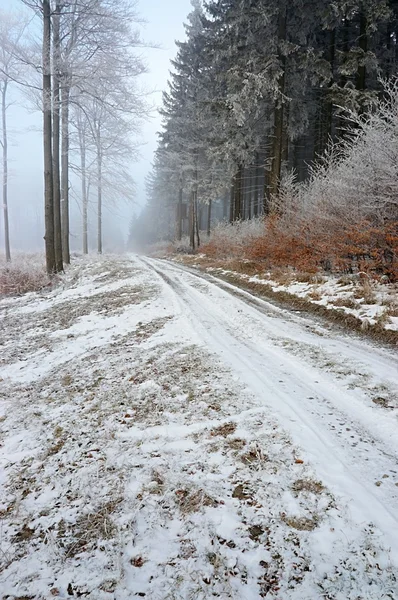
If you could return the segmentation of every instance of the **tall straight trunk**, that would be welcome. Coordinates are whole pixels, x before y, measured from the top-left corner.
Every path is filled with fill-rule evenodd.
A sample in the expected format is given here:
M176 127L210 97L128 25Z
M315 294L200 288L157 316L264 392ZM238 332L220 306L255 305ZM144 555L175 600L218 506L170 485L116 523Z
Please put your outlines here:
M284 111L284 119L282 139L282 150L281 154L282 164L287 165L288 161L289 151L289 142L288 127L290 112L290 107L291 106L287 105Z
M279 96L275 104L274 113L274 125L272 151L272 160L270 178L270 195L276 195L279 190L282 163L283 145L284 107L283 96L285 89L286 57L280 52L279 59L281 64L282 72L278 82ZM286 38L286 24L287 15L285 7L281 7L279 11L278 22L278 37L279 43L283 42Z
M53 127L52 131L53 139L53 194L54 216L54 243L56 266L57 273L63 270L62 243L61 220L61 201L60 178L60 78L59 74L60 58L60 40L59 35L60 31L60 5L57 1L53 18L53 121Z
M176 226L177 234L177 240L181 240L182 238L182 217L183 195L183 190L182 183L180 183L179 194L179 196L177 208L177 228Z
M244 202L245 208L244 210L245 218L251 219L252 212L251 199L252 201L251 186L252 167L250 166L245 170L244 187Z
M198 194L196 189L194 199L195 197L194 206L194 224L196 235L196 240L197 246L199 249L200 243L199 222L200 218L199 211L198 198Z
M256 167L255 165L251 165L249 169L249 181L247 195L248 193L248 219L252 219L253 215L254 200L255 198L254 193L254 184L256 173Z
M345 19L342 25L342 35L341 52L344 60L345 60L349 51L349 22ZM337 138L342 139L346 130L347 122L344 114L340 114L336 121ZM344 89L348 81L347 75L343 74L340 77L340 83L339 81L340 88Z
M246 212L247 208L246 195L247 174L247 170L246 167L243 167L242 171L241 192L241 219L244 220L246 219Z
M386 41L387 57L386 66L385 71L386 69L386 79L389 80L391 76L392 72L393 61L391 53L392 45L392 32L393 34L392 28L392 24L390 20L387 24L387 29L385 37Z
M227 191L224 193L223 202L223 220L227 220L228 218L229 201L230 197L230 193L231 192Z
M269 191L270 195L277 195L279 190L281 173L283 145L283 132L284 110L283 104L281 103L276 105L274 111L274 133L272 155L272 162L269 185L270 185Z
M242 188L243 170L242 166L239 165L237 173L235 177L234 190L234 221L242 220Z
M255 164L251 166L250 175L250 188L249 192L250 210L250 214L249 218L252 219L254 216L254 207L256 198L255 194L255 190L256 170L256 166Z
M82 195L82 206L83 228L82 235L83 233L83 254L88 254L88 201L87 186L86 163L86 151L85 138L84 131L79 123L79 141L80 151L81 173Z
M195 248L195 193L193 190L191 193L191 198L189 208L189 219L190 241L190 246L193 251Z
M43 37L42 60L43 84L43 141L44 163L45 229L45 236L46 266L48 274L52 274L56 272L57 268L56 264L54 240L54 209L53 184L52 132L51 82L51 15L50 0L43 0Z
M212 200L210 199L208 204L207 221L207 236L210 237L211 231L211 218L212 204Z
M362 9L360 16L360 30L359 45L363 53L366 54L368 49L367 22L366 15ZM356 86L357 90L362 91L366 90L366 67L364 63L358 66Z
M97 151L97 250L99 254L102 254L102 198L102 159L100 146Z
M317 96L317 102L318 108L317 113L316 126L314 134L314 152L313 159L316 160L323 155L330 141L335 138L334 110L333 105L332 88L335 82L336 41L336 30L334 27L329 33L327 51L325 51L326 58L330 66L331 74L331 78L327 87L319 89Z
M229 202L229 222L233 224L234 218L234 207L235 187L236 183L235 181L235 177L233 177L231 181L230 195Z
M315 92L315 103L317 107L316 114L313 123L313 130L314 148L312 160L315 162L319 157L322 153L323 141L323 132L324 110L324 90L320 89Z
M260 199L260 156L258 152L256 154L255 172L254 189L253 217L257 217L259 213Z
M261 207L263 215L268 215L270 211L270 192L271 170L272 160L269 156L265 156L264 178L263 181L262 203ZM272 151L272 143L271 145L271 153Z
M334 113L333 107L333 103L332 99L330 95L330 91L328 91L326 101L326 117L327 138L327 143L335 137L334 132L334 121L333 117ZM331 66L332 79L329 85L329 90L333 85L334 81L334 77L336 57L336 29L333 29L330 33L329 58L329 62Z
M61 159L61 212L62 234L62 241L63 259L66 264L70 264L69 223L69 101L70 95L69 84L65 82L61 89L62 132Z
M8 210L8 145L7 126L6 103L8 82L4 80L2 91L2 128L3 174L2 196L3 202L4 229L5 243L5 254L7 263L11 260Z

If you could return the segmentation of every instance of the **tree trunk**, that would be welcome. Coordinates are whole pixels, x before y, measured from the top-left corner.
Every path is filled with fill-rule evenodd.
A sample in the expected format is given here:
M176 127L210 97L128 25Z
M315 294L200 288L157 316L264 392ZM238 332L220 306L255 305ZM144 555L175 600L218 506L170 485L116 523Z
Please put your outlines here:
M275 103L274 114L274 125L272 151L272 160L270 178L270 195L277 195L279 189L281 173L283 146L284 107L284 102L282 97L284 93L285 87L286 57L280 53L279 58L282 70L282 74L278 82L279 96ZM286 39L286 19L287 15L285 7L281 7L279 11L278 24L278 39L280 43Z
M229 206L230 192L226 191L224 194L223 201L223 220L227 221L228 219Z
M229 218L229 222L233 224L234 218L234 204L235 188L236 182L234 176L231 181L230 196L230 203Z
M313 160L316 161L323 155L330 141L335 138L334 129L334 114L332 93L331 89L334 83L335 64L336 52L336 29L331 29L329 36L329 41L326 56L328 62L330 66L332 76L327 88L323 88L319 89L316 96L317 107L317 115L314 121L315 126L314 135L314 147Z
M260 174L260 156L257 151L256 156L255 176L254 187L254 194L253 213L253 217L257 217L259 213L260 199L260 180L259 182Z
M57 269L55 256L54 237L54 210L53 185L52 133L51 85L51 17L50 0L43 0L43 39L42 60L43 82L43 140L44 162L44 185L45 207L45 237L46 265L48 274L54 274Z
M6 102L8 82L4 80L2 91L2 135L3 165L3 187L2 185L3 193L3 208L4 224L5 246L5 254L7 263L11 260L8 210L8 140L7 131Z
M349 22L345 19L342 25L342 32L341 36L342 38L340 54L342 55L342 61L346 60L349 49ZM340 113L336 121L337 138L343 139L347 126L347 121L344 115ZM347 75L343 74L340 77L340 88L344 89L348 81ZM343 103L344 106L344 100Z
M82 195L82 206L83 228L82 235L83 233L83 254L88 254L88 202L87 185L86 162L86 149L85 138L83 126L80 122L78 127L79 135L80 156L81 168L81 173Z
M97 250L99 254L102 254L102 198L102 159L100 146L97 151Z
M333 101L330 96L330 92L329 90L326 100L326 109L327 131L327 144L335 137L334 132L334 123L333 114L334 116ZM331 67L332 79L329 85L330 89L333 85L334 81L334 77L336 57L336 29L333 29L330 33L329 60Z
M190 246L192 250L195 250L195 193L193 190L191 193L191 199L189 209L189 219L190 239Z
M235 177L234 190L234 221L242 220L242 178L243 170L242 166L239 166L237 173Z
M181 240L182 238L182 217L183 195L183 189L182 184L180 184L179 195L178 203L177 208L177 240Z
M212 200L210 199L208 204L207 223L207 236L210 237L211 231L211 216L212 204Z
M252 217L253 199L253 181L254 169L252 164L248 169L248 173L246 187L245 195L246 195L247 213L247 217L250 221Z
M62 242L61 219L61 201L60 178L60 78L59 74L60 62L60 40L59 35L60 31L60 5L57 1L53 18L53 127L52 131L53 139L53 192L54 214L54 242L56 266L57 273L63 270Z
M283 128L284 108L282 102L280 105L276 105L274 111L274 133L272 155L272 163L270 175L270 187L269 192L271 196L278 194L280 182L282 161L283 137Z
M62 241L63 259L66 264L70 264L69 225L69 99L70 95L69 84L65 82L61 90L62 94L61 100L62 112L62 153L61 164L62 168L61 173L61 211L62 233Z
M359 45L365 56L368 49L367 23L366 15L362 9L360 16L360 30ZM365 64L358 65L356 88L360 91L364 91L366 88L366 68Z
M243 167L242 171L241 184L241 219L244 220L246 219L247 204L246 199L247 173L247 168Z
M199 249L200 243L199 222L199 213L198 198L197 191L195 191L195 199L194 208L195 222L196 238L197 246Z

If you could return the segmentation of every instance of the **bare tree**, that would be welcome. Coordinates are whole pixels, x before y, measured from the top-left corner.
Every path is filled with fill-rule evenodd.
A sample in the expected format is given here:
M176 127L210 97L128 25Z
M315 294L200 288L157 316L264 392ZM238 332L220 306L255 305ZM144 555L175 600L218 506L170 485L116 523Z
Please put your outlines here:
M138 20L135 11L135 0L21 0L39 15L43 22L42 56L41 67L35 69L42 74L43 135L45 175L46 252L49 272L59 271L62 267L62 261L69 262L69 188L71 107L80 108L78 132L82 175L83 227L84 251L87 251L87 220L88 206L86 172L87 152L94 151L96 168L95 181L97 189L98 252L102 253L102 219L104 162L110 154L120 156L121 148L129 148L123 156L130 158L135 152L127 137L137 129L136 125L144 110L142 100L134 82L144 69L141 59L135 55L135 48L141 44L138 33L131 28ZM50 244L54 249L50 255Z
M102 220L104 177L104 163L111 148L114 162L122 147L128 146L129 150L123 157L130 159L134 153L131 143L125 141L134 128L131 122L141 118L144 108L133 82L145 70L141 59L135 55L135 48L142 45L138 32L132 29L132 25L138 22L134 0L64 0L65 7L61 21L61 54L62 154L63 163L61 192L62 200L64 257L67 242L66 225L68 214L67 155L69 151L69 123L70 103L78 110L75 123L80 151L80 171L82 180L83 252L88 252L88 212L87 173L92 160L91 152L95 154L95 173L90 172L90 179L96 182L97 194L97 250L102 253ZM118 127L123 114L131 116L128 124L125 119L122 127ZM112 127L118 130L118 142L112 132Z
M21 68L21 64L16 58L16 50L26 29L27 21L24 15L18 14L7 13L0 11L0 84L1 106L1 134L0 145L2 149L2 165L3 169L2 198L4 225L5 255L7 261L11 261L10 235L9 230L8 199L8 137L7 110L10 106L8 97L9 87L19 76Z
M5 253L7 262L11 260L9 229L8 206L8 146L7 123L7 98L8 80L4 79L0 84L1 94L2 129L2 139L1 141L3 157L3 184L2 188L3 206L4 225L5 245Z
M51 71L51 13L50 0L42 0L43 33L42 64L42 71L43 87L42 91L43 103L43 139L44 161L44 185L45 207L45 240L47 272L51 274L57 271L57 265L55 249L54 195L53 184L53 165L52 142L52 94Z
M58 217L58 206L54 211L54 174L53 151L53 107L52 64L52 17L51 0L22 0L25 5L35 11L42 21L41 62L40 67L32 61L30 66L35 66L35 70L41 73L41 91L43 122L44 183L44 199L45 247L47 272L51 275L62 269L62 254L60 260L59 248L56 249L55 243L59 244L60 239L58 233L59 222Z
M63 255L61 225L61 181L60 148L60 102L61 98L60 77L61 56L60 55L60 30L61 8L60 0L56 0L52 17L52 60L53 82L53 90L52 115L53 119L52 123L53 183L54 225L54 246L56 265L56 271L63 271Z
M82 222L82 246L83 254L88 254L88 207L89 191L90 171L91 163L89 163L88 154L89 150L88 145L88 123L84 113L79 106L75 105L74 110L75 120L74 124L77 136L77 142L80 159L80 163L77 169L76 169L81 179Z

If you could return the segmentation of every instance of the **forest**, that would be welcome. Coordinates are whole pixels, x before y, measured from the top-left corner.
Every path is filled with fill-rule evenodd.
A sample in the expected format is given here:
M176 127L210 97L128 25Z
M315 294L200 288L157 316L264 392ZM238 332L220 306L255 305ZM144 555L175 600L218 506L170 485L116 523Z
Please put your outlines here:
M398 276L396 257L398 247L397 176L398 163L397 146L398 87L396 77L398 53L398 2L392 0L218 0L194 1L186 26L186 40L178 43L178 53L172 64L168 91L163 94L163 124L152 172L147 181L148 204L142 214L131 222L130 245L135 248L154 242L180 240L188 238L191 252L199 245L209 256L236 255L267 261L271 264L316 270L320 267L330 271L363 270L383 275L393 282ZM247 240L237 244L232 227L227 235L221 235L222 225L260 219L262 225Z
M2 184L0 236L0 600L263 600L398 600L398 71L398 0L190 0L45 0L0 0L0 180Z
M73 223L73 238L79 237L79 250L87 255L89 248L89 236L99 255L103 251L104 208L135 196L135 183L131 173L131 165L137 154L137 134L148 107L138 79L147 70L139 50L143 45L138 27L140 19L136 10L136 2L113 0L21 0L8 8L0 8L0 68L1 130L0 153L2 157L2 214L4 226L5 258L8 263L11 259L12 243L9 226L11 169L10 146L14 142L10 112L13 105L19 103L28 111L42 113L41 130L44 164L44 236L47 274L63 272L64 265L70 264L71 244L70 208L72 203L78 205L79 224Z

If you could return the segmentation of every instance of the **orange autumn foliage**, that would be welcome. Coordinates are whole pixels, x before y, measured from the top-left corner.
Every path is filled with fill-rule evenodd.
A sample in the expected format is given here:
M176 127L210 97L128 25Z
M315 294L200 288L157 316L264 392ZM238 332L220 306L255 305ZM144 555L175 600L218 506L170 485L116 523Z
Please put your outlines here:
M308 272L316 272L322 269L336 273L362 271L377 276L386 275L391 282L398 281L398 221L389 221L383 224L377 224L365 219L357 223L348 221L342 223L340 219L314 220L309 223L297 222L293 224L287 223L285 218L274 215L264 220L262 233L250 236L245 240L240 236L234 237L230 230L228 236L217 239L220 234L216 232L210 241L202 247L201 251L211 257L224 258L239 258L264 262L265 268L289 267Z

